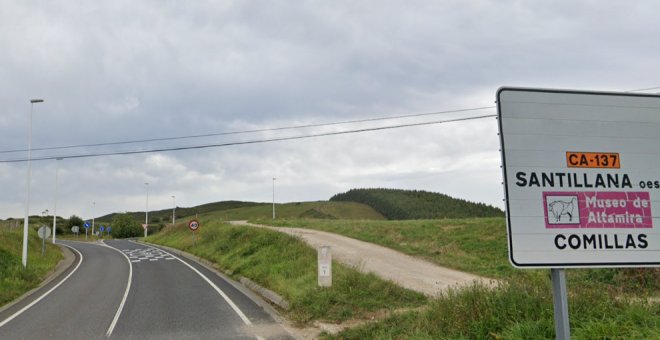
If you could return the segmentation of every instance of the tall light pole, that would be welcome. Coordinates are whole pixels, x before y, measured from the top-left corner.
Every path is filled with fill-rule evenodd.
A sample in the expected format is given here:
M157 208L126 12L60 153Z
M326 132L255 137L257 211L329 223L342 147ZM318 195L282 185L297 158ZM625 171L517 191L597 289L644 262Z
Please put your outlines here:
M96 202L93 202L93 209L92 213L93 217L92 224L92 237L95 233L95 206Z
M56 158L56 163L55 184L55 200L54 207L53 228L52 243L55 244L56 242L56 228L57 220L56 222L57 212L57 208L58 186L58 181L59 161L63 159L61 158Z
M175 197L176 196L172 195L173 205L172 222L173 226L175 223L175 210L176 206L175 201Z
M23 236L22 255L22 263L24 268L26 268L27 264L28 229L29 217L30 193L31 165L31 156L32 134L32 125L33 107L35 103L41 103L45 101L42 99L30 99L30 115L29 119L28 140L28 159L27 182L26 206L25 211Z
M149 183L147 182L145 182L146 190L146 205L145 216L145 220L144 237L147 237L148 233L148 220L149 200Z
M276 217L275 208L275 182L276 178L272 178L273 182L272 183L272 209L273 207L272 215L273 221Z

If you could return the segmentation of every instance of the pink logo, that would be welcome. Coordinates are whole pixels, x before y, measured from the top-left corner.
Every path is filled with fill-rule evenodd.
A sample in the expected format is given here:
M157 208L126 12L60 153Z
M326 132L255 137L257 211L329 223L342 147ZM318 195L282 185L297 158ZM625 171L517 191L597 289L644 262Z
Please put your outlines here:
M648 192L543 192L543 199L546 228L652 228L651 200Z

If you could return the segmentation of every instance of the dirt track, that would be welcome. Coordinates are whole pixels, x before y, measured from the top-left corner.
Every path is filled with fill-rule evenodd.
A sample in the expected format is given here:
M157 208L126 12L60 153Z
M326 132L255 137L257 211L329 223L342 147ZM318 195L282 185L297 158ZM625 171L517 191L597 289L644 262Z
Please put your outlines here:
M385 279L391 280L404 287L432 296L436 295L448 287L452 286L457 287L470 284L475 281L480 281L488 285L493 284L492 280L440 266L378 245L327 232L309 229L297 228L274 227L252 224L242 221L233 221L231 224L265 228L299 237L313 247L331 246L333 259L356 268L364 272L372 272Z

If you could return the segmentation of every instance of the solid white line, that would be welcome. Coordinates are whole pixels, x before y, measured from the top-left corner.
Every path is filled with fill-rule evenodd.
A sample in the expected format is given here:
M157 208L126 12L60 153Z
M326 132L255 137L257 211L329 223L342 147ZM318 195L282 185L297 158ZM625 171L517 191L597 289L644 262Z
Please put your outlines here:
M250 320L247 317L238 307L222 290L203 274L195 268L189 264L178 257L166 251L161 250L174 258L178 260L182 263L187 266L205 280L209 285L215 289L217 293L221 295L222 297L238 315L243 321L246 325L251 326L252 324Z
M132 281L132 265L131 261L125 253L117 249L105 244L102 240L101 244L118 252L122 254L126 259L129 265L129 273L128 280L125 292L121 302L109 327L106 333L106 337L110 337L116 325L121 314L129 293Z
M72 247L64 244L63 245L71 249L72 249L80 255L80 259L78 263L74 269L63 279L49 290L42 295L38 298L33 301L0 323L0 327L2 327L9 322L36 304L48 295L57 288L68 279L71 275L77 271L83 260L83 255L79 251Z

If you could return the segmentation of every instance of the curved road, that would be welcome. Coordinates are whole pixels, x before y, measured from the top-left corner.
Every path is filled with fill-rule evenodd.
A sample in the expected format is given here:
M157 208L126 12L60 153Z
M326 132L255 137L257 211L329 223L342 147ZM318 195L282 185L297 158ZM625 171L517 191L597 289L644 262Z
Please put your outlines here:
M76 256L73 265L57 278L14 306L0 313L0 339L243 339L282 339L291 338L281 326L254 300L230 283L197 263L184 258L180 258L158 248L122 240L115 240L104 243L60 242L72 249Z

